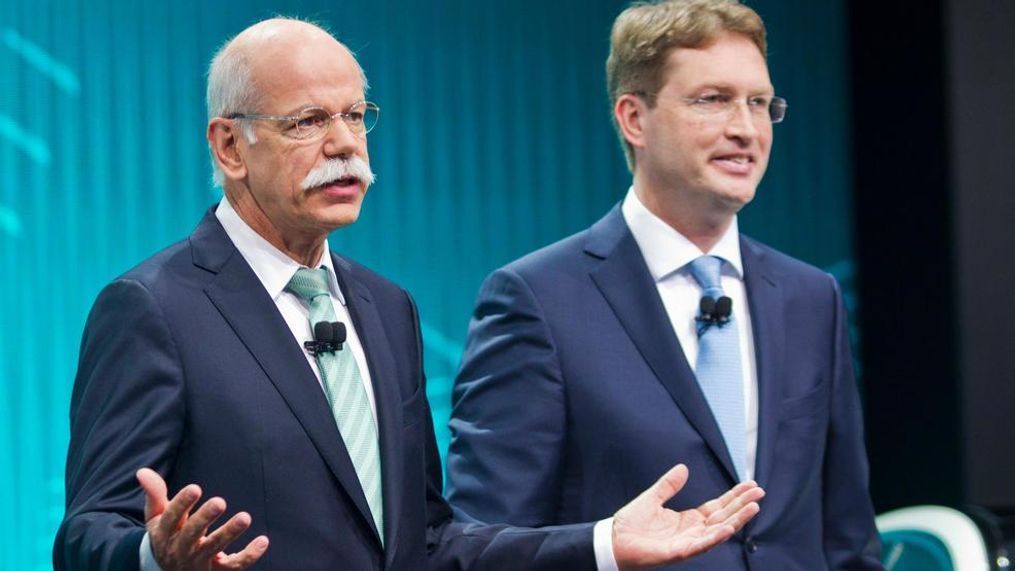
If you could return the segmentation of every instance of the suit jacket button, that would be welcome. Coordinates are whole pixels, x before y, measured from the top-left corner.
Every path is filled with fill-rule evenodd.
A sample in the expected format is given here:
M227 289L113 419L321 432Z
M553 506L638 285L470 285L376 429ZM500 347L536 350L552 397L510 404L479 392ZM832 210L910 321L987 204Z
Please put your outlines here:
M756 552L758 548L758 546L753 537L749 537L745 540L744 547L747 553L752 554Z

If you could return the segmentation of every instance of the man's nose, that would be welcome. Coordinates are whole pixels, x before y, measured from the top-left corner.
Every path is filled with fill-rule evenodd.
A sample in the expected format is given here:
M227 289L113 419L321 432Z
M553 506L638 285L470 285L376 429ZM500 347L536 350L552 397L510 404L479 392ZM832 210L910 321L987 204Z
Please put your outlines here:
M727 120L726 131L729 136L746 140L751 140L757 136L758 132L756 121L762 120L753 113L751 108L746 100L737 100Z
M326 156L345 156L355 154L365 145L365 139L364 135L355 133L345 121L340 116L336 116L332 120L325 134L324 152Z

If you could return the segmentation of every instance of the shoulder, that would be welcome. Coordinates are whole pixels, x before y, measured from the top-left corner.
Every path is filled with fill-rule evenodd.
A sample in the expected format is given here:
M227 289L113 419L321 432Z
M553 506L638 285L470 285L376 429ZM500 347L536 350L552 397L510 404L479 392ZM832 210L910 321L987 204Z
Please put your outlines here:
M232 257L241 256L214 215L213 209L209 209L190 235L164 248L145 259L118 277L113 283L124 281L134 282L147 288L156 296L186 293L194 287L202 289Z
M634 244L633 237L624 219L619 204L611 209L589 227L551 244L536 250L518 259L501 269L534 280L547 277L554 278L564 278L586 273L596 265L620 251L626 254L625 246Z
M372 295L388 297L404 297L409 293L398 284L366 266L345 256L332 253L333 260L336 264L336 268L340 268L342 272L355 279L358 285L369 291Z
M542 299L546 302L551 299L564 298L574 295L576 288L581 288L586 282L591 259L584 251L588 235L588 229L533 251L495 270L487 276L479 290L478 301L494 302L509 307L519 304L526 299Z
M820 282L827 282L830 277L828 272L811 264L789 255L745 235L741 235L741 247L746 272L752 269L760 269L776 275L792 277L796 279L813 280ZM755 268L748 267L753 263Z
M586 229L563 239L533 251L517 259L502 267L501 270L521 275L534 277L547 272L566 270L575 266L580 262L590 230Z
M494 271L485 281L480 293L516 290L541 298L560 300L577 300L587 293L591 284L590 274L606 260L618 256L639 255L631 234L620 212L619 207L615 207L589 227L523 256Z
M841 294L839 285L834 276L825 270L791 256L746 236L741 235L741 252L744 265L745 280L751 281L766 280L780 287L787 299L799 302L810 300L822 306L829 304L837 304Z
M151 289L155 289L178 277L188 268L193 266L190 244L188 240L181 240L153 254L119 276L114 281L124 280L137 282Z
M359 296L369 301L377 310L382 319L397 326L409 326L414 329L414 322L418 321L418 309L410 293L398 284L373 270L347 257L333 253L332 257L339 274L340 282L345 296Z

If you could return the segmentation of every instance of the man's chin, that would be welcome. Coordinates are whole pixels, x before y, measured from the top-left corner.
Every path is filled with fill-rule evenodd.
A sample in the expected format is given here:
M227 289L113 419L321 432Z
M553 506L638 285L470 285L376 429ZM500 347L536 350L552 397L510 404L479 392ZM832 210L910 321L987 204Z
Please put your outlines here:
M316 218L324 226L332 230L351 225L357 221L360 213L360 205L358 202L354 204L333 204L318 211Z
M728 209L735 213L751 202L754 198L756 193L756 183L745 181L735 181L733 184L727 183L713 189L713 194L717 201L723 205Z

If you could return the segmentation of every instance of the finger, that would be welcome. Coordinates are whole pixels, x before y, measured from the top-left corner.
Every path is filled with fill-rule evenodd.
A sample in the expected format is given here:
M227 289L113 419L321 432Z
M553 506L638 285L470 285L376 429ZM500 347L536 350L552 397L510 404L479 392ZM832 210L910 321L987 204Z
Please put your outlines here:
M764 497L765 493L763 489L759 487L754 487L737 496L724 506L714 510L706 516L706 524L711 524L722 523L729 519L746 505L760 501Z
M662 505L673 497L683 488L687 481L689 476L688 468L682 464L678 464L667 472L654 484L641 495L649 495L657 505Z
M752 490L759 489L757 482L751 481L741 482L719 497L709 501L698 507L699 511L708 518L714 513L732 504L745 495L753 494Z
M201 488L195 484L190 484L178 492L166 507L161 520L158 525L160 531L168 537L176 533L187 519L188 515L201 497Z
M760 511L760 506L755 502L750 502L734 513L722 524L725 526L731 526L734 530L738 530L757 515Z
M199 541L205 534L209 526L219 517L225 512L226 504L222 498L214 497L207 501L191 515L187 519L183 526L179 529L178 536L180 541L189 546L193 545Z
M201 551L211 554L215 554L223 550L244 532L248 529L251 524L251 517L246 512L239 512L213 532L206 537L201 547Z
M269 541L267 536L262 535L251 541L242 551L229 555L219 554L215 567L221 569L244 569L254 564L266 551L269 545Z
M136 472L136 477L145 494L144 518L146 522L163 513L168 502L167 489L165 482L159 474L150 468L145 467L140 469Z

